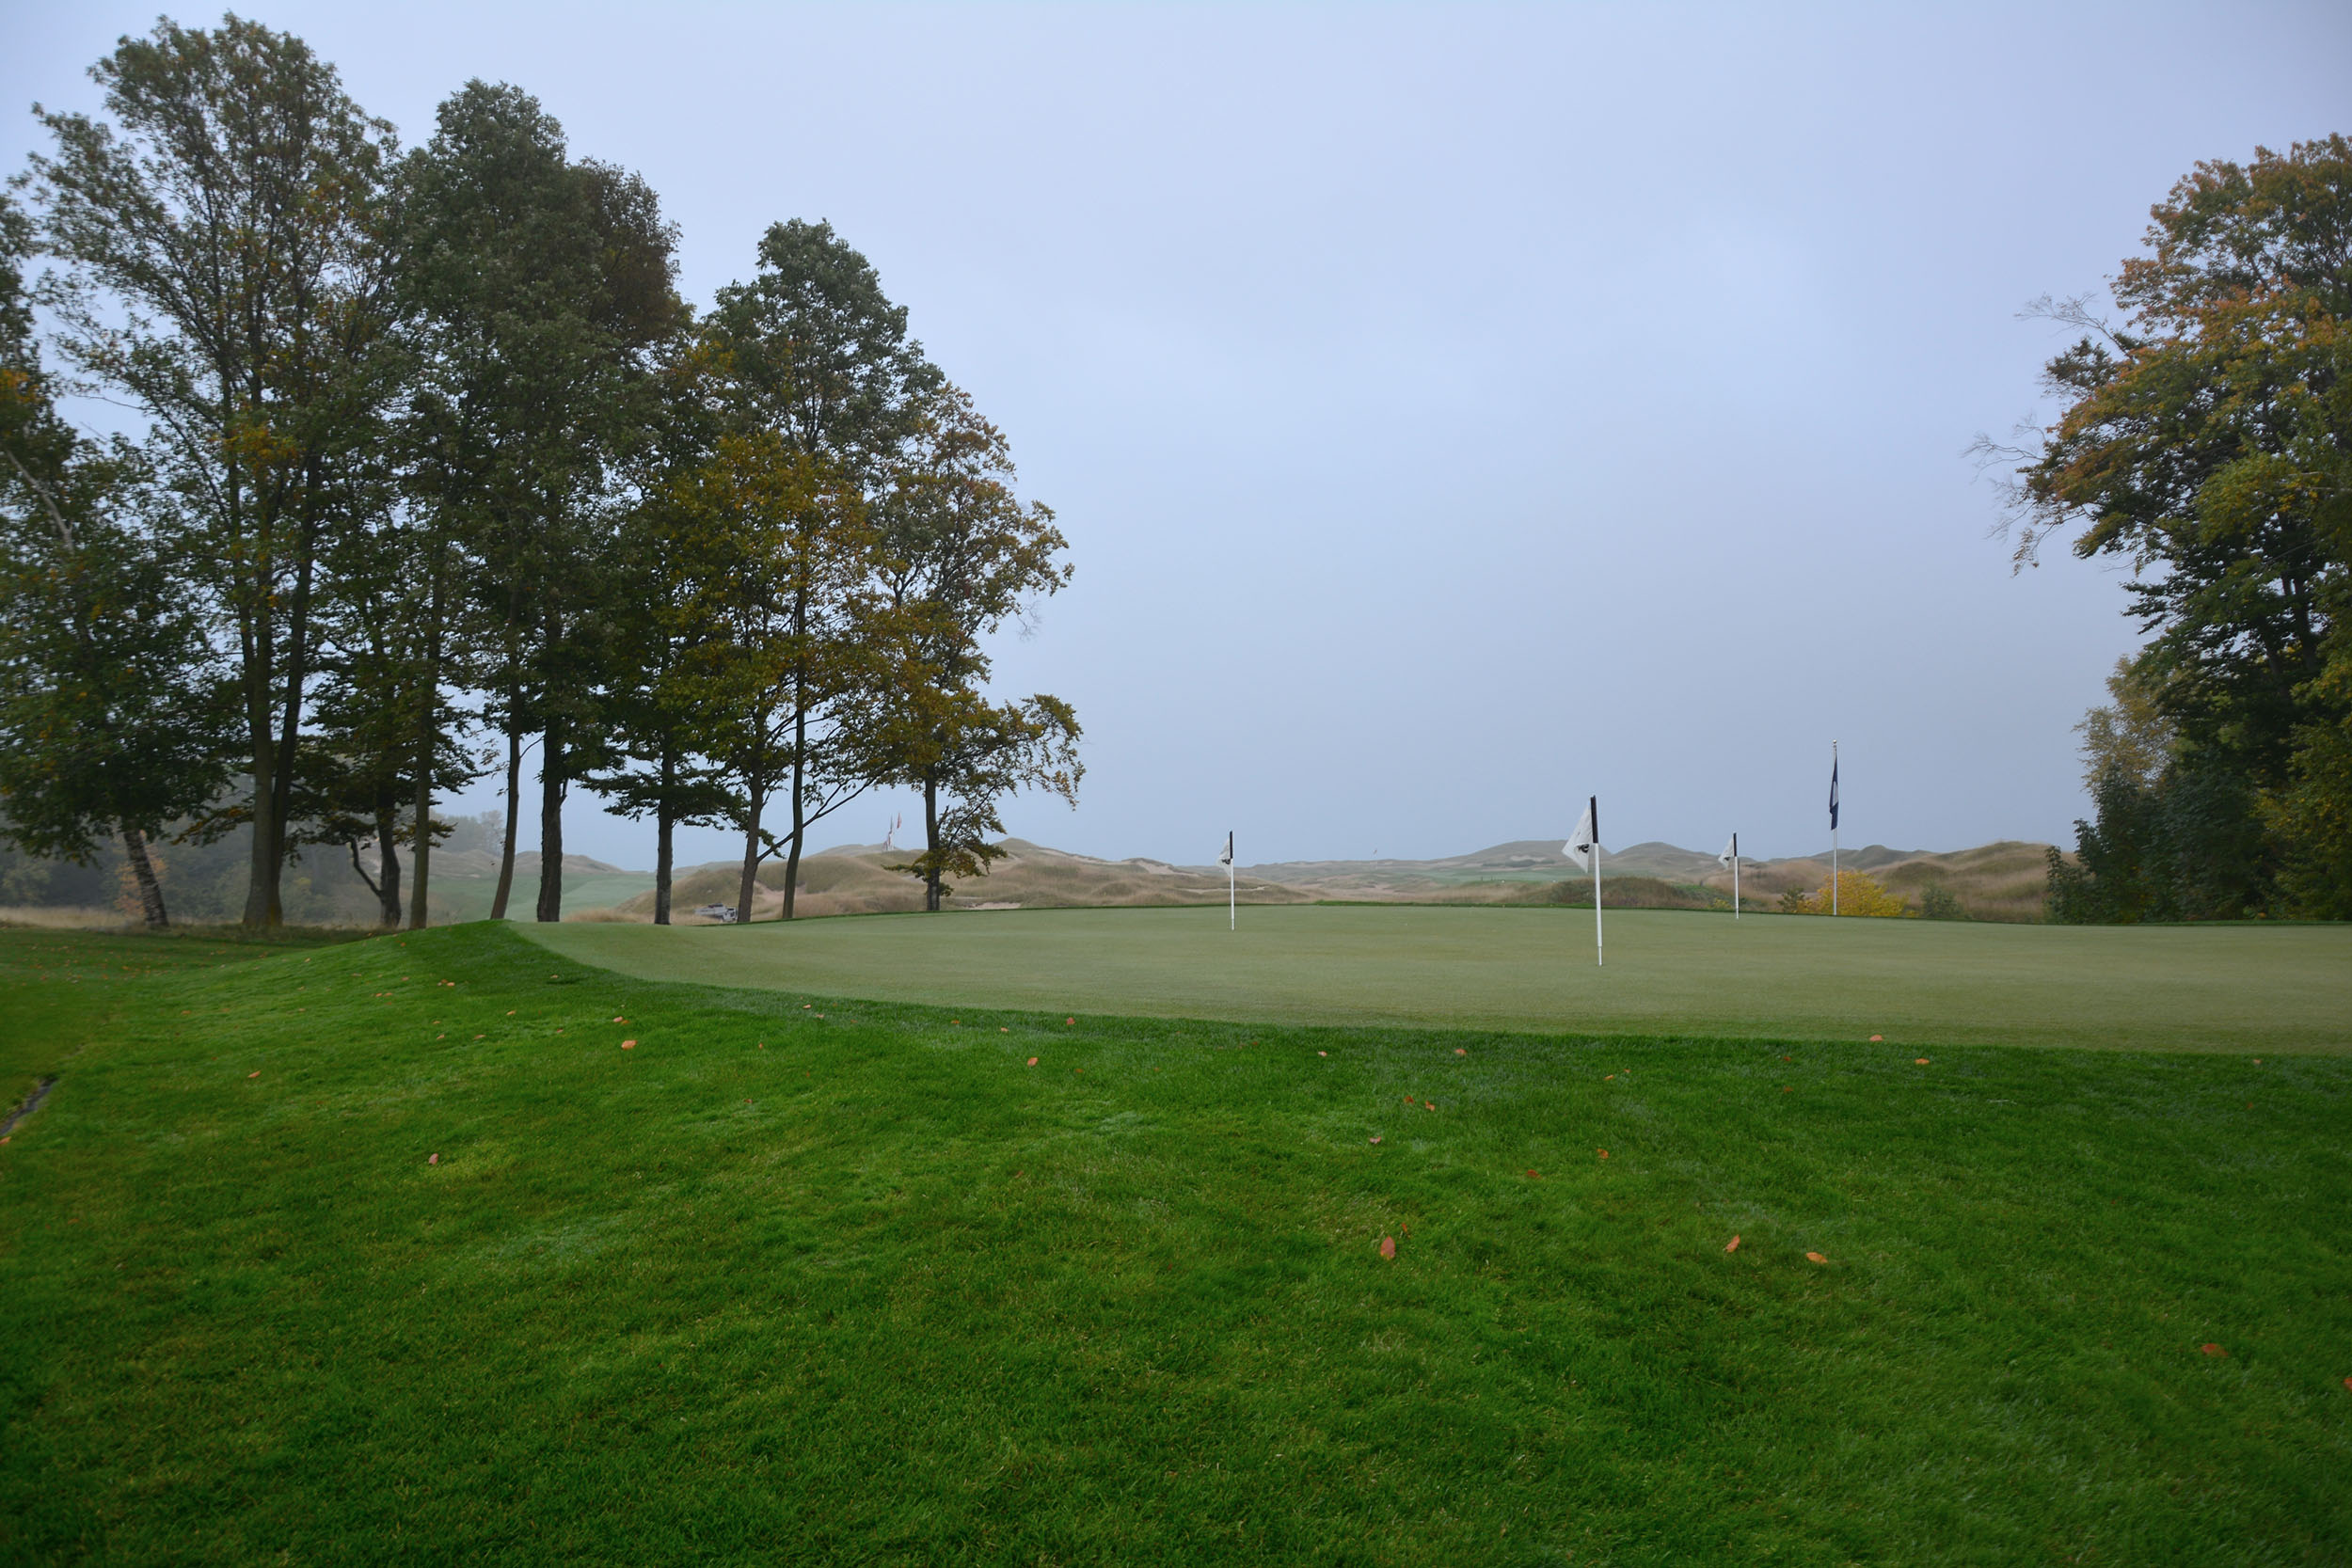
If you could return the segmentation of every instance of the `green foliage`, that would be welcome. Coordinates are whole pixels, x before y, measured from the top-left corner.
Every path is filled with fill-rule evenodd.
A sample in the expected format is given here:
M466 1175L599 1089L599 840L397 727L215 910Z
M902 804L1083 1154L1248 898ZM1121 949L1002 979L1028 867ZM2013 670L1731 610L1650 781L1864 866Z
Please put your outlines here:
M83 853L88 832L200 810L205 841L251 831L247 921L279 922L302 845L342 848L390 926L402 913L397 847L414 852L413 925L428 911L435 800L495 762L468 744L478 721L503 732L510 787L496 912L507 906L525 736L539 749L540 919L562 917L562 807L576 781L656 821L662 888L677 823L732 819L745 833L745 890L770 854L797 866L810 827L876 785L925 774L938 864L983 865L1006 791L1076 787L1075 715L1055 697L991 702L979 640L1069 578L1050 511L1016 498L1005 439L929 361L868 261L824 223L778 222L760 240L757 270L698 322L675 291L674 231L644 180L570 152L561 125L519 87L471 80L439 106L431 140L406 155L301 40L230 16L208 31L164 20L97 64L104 115L42 114L54 145L26 176L39 221L0 198L0 499L8 506L12 651L13 826L60 853ZM40 287L71 365L145 412L151 431L138 451L85 452L51 410L23 257L39 247L62 263ZM140 700L210 748L155 752L156 800L132 799L130 752L65 757L96 711L57 707L87 699L127 722ZM63 649L29 642L78 627L84 679L50 682ZM241 724L233 766L212 730L223 712ZM780 793L791 821L780 836L762 818ZM225 655L233 702L213 700ZM26 779L56 775L42 806ZM41 544L53 513L66 546Z
M2129 323L2111 326L2076 300L2043 307L2086 335L2047 367L2048 385L2070 404L2022 469L2017 494L2021 563L2051 534L2073 531L2075 554L2115 556L2132 563L2130 612L2155 637L2130 673L2153 712L2128 716L2179 759L2162 780L2149 774L2150 748L2113 747L2096 711L2086 731L2099 773L2117 775L2083 852L2085 877L2115 880L2106 892L2065 874L2054 877L2052 901L2072 918L2212 918L2270 908L2301 914L2342 911L2331 869L2347 863L2352 816L2334 807L2333 739L2352 717L2352 684L2327 676L2352 659L2345 619L2352 567L2352 141L2339 135L2238 163L2202 163L2153 210L2147 255L2126 260L2114 293Z

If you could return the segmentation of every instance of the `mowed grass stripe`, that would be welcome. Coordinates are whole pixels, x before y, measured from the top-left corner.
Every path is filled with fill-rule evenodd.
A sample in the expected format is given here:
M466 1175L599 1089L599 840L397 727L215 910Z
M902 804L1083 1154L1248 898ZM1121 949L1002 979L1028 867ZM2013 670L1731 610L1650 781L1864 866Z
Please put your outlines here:
M579 966L485 925L262 959L221 971L68 981L76 1004L8 1060L63 1074L57 1095L0 1155L0 1555L9 1560L1111 1562L2321 1561L2352 1554L2352 1262L2343 1247L2352 1061L1979 1049L1830 1048L988 1014L653 983Z
M1295 906L1245 909L1233 932L1223 910L1032 911L841 918L719 928L584 924L519 927L527 937L577 960L637 976L956 1006L1311 1023L1412 1024L1516 1031L1903 1041L2280 1053L2352 1051L2352 927L2068 927L1627 911L1608 917L1608 965L1595 966L1591 911L1453 908Z

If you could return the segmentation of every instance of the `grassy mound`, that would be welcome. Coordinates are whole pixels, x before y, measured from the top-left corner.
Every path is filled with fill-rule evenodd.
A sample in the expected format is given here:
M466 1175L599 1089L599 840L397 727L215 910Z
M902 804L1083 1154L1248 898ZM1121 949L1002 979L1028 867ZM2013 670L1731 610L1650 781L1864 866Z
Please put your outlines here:
M1276 1028L927 1009L662 985L583 968L485 925L257 958L224 946L0 932L8 1072L58 1083L0 1153L0 1555L12 1561L294 1560L1548 1562L2338 1560L2352 1550L2352 1403L2343 1140L2352 1062L1982 1050L1705 1043Z

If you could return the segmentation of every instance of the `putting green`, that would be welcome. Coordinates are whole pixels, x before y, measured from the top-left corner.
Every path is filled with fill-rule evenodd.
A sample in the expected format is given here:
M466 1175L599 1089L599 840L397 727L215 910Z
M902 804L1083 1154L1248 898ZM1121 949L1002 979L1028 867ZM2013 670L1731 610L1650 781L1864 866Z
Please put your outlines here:
M697 928L589 923L516 928L566 957L634 976L952 1006L1337 1024L1426 1024L1518 1031L1832 1038L2263 1053L2352 1051L2352 927L2070 927L1629 911L1609 917L1607 968L1595 967L1590 911L1474 908L1288 906L1252 908L1230 933L1222 911L1184 909L1054 910L854 917Z

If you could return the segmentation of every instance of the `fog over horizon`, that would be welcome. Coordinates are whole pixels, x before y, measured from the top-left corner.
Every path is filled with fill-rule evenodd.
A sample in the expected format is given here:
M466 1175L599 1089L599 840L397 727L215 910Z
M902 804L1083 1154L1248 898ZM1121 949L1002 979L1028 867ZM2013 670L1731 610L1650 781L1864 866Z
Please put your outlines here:
M1597 793L1606 839L1786 856L1826 848L1830 742L1841 742L1844 845L1948 850L2003 838L2066 842L2087 808L2073 727L2137 638L2116 569L2056 550L2013 575L1994 489L1963 453L1972 437L2047 417L2036 372L2067 335L2018 313L2036 295L2095 293L2140 245L2149 208L2195 166L2352 128L2352 8L2316 5L1851 8L834 7L451 5L262 4L238 13L304 37L411 147L430 135L435 105L471 76L516 83L564 122L574 151L644 173L679 230L679 287L697 307L751 269L757 236L782 218L825 219L871 260L930 355L1009 437L1025 495L1055 508L1076 580L996 647L996 691L1064 696L1087 728L1081 807L1015 797L1004 812L1010 834L1092 855L1208 863L1231 828L1244 862L1454 856L1504 841L1564 836ZM157 7L0 3L0 159L13 172L44 142L27 108L100 108L86 69ZM653 863L653 826L612 818L574 789L564 847L631 869ZM818 827L810 846L920 839L918 800L879 793ZM736 834L682 830L680 864L739 857ZM442 807L469 815L501 803L492 776Z

